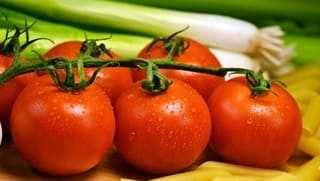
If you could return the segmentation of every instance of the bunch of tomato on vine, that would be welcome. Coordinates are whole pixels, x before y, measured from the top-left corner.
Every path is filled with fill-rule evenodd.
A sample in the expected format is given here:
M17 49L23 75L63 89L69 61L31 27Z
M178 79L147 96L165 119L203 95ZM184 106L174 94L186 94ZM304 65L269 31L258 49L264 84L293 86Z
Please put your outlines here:
M28 33L28 29L21 30L16 28L13 36L7 37L0 45L0 78L11 75L10 80L0 85L0 119L5 128L12 136L12 140L18 152L31 166L45 173L55 175L70 175L85 172L98 164L114 144L117 151L127 163L147 173L160 174L167 174L180 171L191 166L209 145L215 153L225 161L252 166L272 168L285 163L294 151L301 133L301 116L297 104L291 95L281 86L264 79L262 75L249 70L233 68L221 68L218 60L207 47L192 39L179 36L175 33L167 37L156 39L145 47L136 58L123 61L120 55L94 40L64 42L56 45L39 58L42 62L32 64L19 55L28 44L35 42L27 39L27 44L19 46L19 37ZM225 82L224 76L228 72L244 75ZM37 65L47 66L38 72Z

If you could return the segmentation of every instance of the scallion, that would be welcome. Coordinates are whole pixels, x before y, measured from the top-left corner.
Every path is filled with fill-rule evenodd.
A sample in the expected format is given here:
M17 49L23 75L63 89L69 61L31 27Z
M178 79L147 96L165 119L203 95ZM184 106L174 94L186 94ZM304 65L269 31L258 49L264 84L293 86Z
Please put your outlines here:
M114 1L118 1L138 4L151 6L165 8L187 11L196 12L220 14L226 15L250 21L259 26L266 26L274 24L280 25L286 32L305 35L320 35L320 26L319 22L320 16L320 1L316 0L270 0L266 1L260 0L112 0Z
M69 25L64 25L56 23L46 21L38 19L34 17L18 12L1 7L0 8L0 12L1 12L8 17L8 23L5 18L6 17L0 15L0 39L2 39L5 34L7 23L13 24L19 27L25 26L25 19L30 24L36 22L32 27L30 31L30 37L35 38L44 37L48 38L52 40L56 43L73 40L85 40L85 35L89 38L99 39L100 38L106 38L110 37L110 39L102 41L102 43L106 43L107 47L119 53L123 57L135 57L140 50L148 43L153 40L152 38L133 35L116 33L110 32L101 32L89 31L73 27ZM40 53L46 51L54 45L48 41L39 41L29 46L27 50L22 53L28 57L38 56L30 50L34 50Z
M34 38L45 37L53 40L54 42L59 43L64 41L75 40L83 40L85 31L89 38L101 38L106 37L110 35L110 33L94 32L90 31L86 31L66 25L59 24L45 21L17 12L0 7L0 11L1 11L7 15L9 23L14 24L18 26L24 27L25 19L30 23L36 21L30 31L30 37ZM152 38L148 37L143 37L131 35L123 34L114 34L110 39L105 41L107 47L112 49L119 54L124 57L135 57L139 52L142 48L152 41ZM213 48L209 49L216 55L223 67L237 67L246 68L257 71L260 69L258 62L253 60L252 58L247 55L241 53L224 50ZM47 41L39 41L32 45L24 52L23 52L25 56L30 57L38 56L30 50L35 50L40 53L47 51L53 44ZM0 27L4 28L6 21L3 16L0 20ZM5 29L0 29L0 36L4 35Z
M270 27L259 29L254 25L248 22L228 17L216 15L183 12L149 7L117 2L98 0L47 0L45 4L35 0L2 0L2 5L7 7L14 8L42 17L45 17L60 21L71 23L80 26L86 26L95 27L104 31L114 29L147 35L156 36L165 36L188 26L191 28L181 34L195 39L211 47L217 47L230 50L253 54L260 54L273 65L278 66L282 64L283 60L287 60L289 52L284 46L282 39L283 31L278 27ZM41 3L41 8L38 7Z

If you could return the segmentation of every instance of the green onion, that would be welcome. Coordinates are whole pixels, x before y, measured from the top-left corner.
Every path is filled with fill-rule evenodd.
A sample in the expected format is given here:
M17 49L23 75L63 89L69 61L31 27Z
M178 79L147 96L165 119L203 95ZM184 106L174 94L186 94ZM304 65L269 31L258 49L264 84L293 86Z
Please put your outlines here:
M36 22L32 27L30 31L30 37L33 38L45 37L50 39L57 43L65 41L76 40L85 40L85 33L88 38L98 39L101 38L107 38L111 36L111 38L107 40L102 41L102 43L106 43L107 47L120 54L123 57L135 57L140 50L148 43L153 40L152 38L133 35L123 34L108 32L102 32L88 31L77 28L67 25L63 25L55 23L44 21L15 11L9 10L5 8L0 7L0 12L4 13L8 18L9 23L17 25L19 27L23 27L26 19L29 25L30 24L35 21ZM29 48L24 51L24 55L30 58L37 56L36 54L31 51L32 50L42 53L54 45L51 42L44 40L32 44ZM5 17L0 15L0 39L4 39L6 24Z
M320 18L320 1L314 0L270 0L266 1L260 0L113 0L115 1L119 1L165 8L196 12L209 13L222 14L247 20L261 26L266 26L274 24L280 25L286 32L304 34L316 34L320 35L320 26L319 22Z
M9 22L16 25L20 26L24 26L25 21L23 20L27 19L29 23L36 21L30 31L31 38L46 37L51 39L57 43L65 41L74 40L84 40L84 31L89 38L102 38L110 35L109 33L93 32L86 31L66 25L59 24L40 20L30 16L0 7L0 11L4 12L8 17ZM114 34L111 39L105 41L107 47L112 49L116 52L125 57L135 57L139 52L142 48L152 41L152 38L146 37L140 37L132 35ZM215 49L211 48L210 50L215 54L223 67L234 67L245 68L257 71L261 69L257 61L255 61L247 55L241 53L228 51L224 50ZM47 51L53 45L48 41L39 41L24 51L24 55L32 58L37 55L30 50L35 50L40 53ZM0 20L0 28L6 27L4 16ZM5 29L0 30L0 36L4 35Z
M7 7L14 8L39 16L70 23L80 26L86 26L95 27L107 31L114 29L147 35L156 36L165 36L189 26L188 30L182 33L182 35L193 38L211 47L217 47L234 51L261 55L273 65L278 66L282 64L283 60L287 60L290 53L290 49L286 49L282 40L283 32L279 27L268 27L260 30L254 25L248 22L228 17L216 15L191 13L142 6L117 2L98 0L48 0L44 3L34 0L2 0L2 5Z
M233 67L249 69L257 72L261 70L261 66L260 66L259 62L244 54L236 52L232 52L214 48L216 49L211 48L210 50L218 59L222 67L229 68ZM227 74L226 79L227 80L238 76L240 75L234 74Z
M116 52L124 58L135 57L140 50L148 43L153 39L148 38L140 37L132 35L108 33L102 33L84 31L80 31L76 31L69 34L63 34L47 33L30 31L30 37L35 38L42 37L46 37L52 40L56 43L60 43L65 41L76 40L82 41L85 40L85 32L88 38L96 39L109 37L111 34L112 36L109 40L98 41L105 44L106 44L108 48L115 52ZM35 51L41 54L45 52L49 49L55 45L50 42L51 41L41 40L29 46L22 54L28 58L37 58L37 55L33 52ZM6 29L0 29L0 39L2 39Z
M109 37L112 33L112 38L103 42L110 48L124 57L135 57L144 46L152 40L152 38L126 34L123 34L98 31L90 31L74 27L70 25L61 24L40 20L34 17L28 16L25 14L4 8L0 7L0 11L7 15L10 23L20 26L24 26L25 20L26 18L30 24L34 21L38 22L32 27L30 33L32 38L45 37L49 38L58 43L63 41L76 40L82 40L85 38L84 34L86 33L89 38L102 38ZM294 36L289 35L285 37L288 42L296 44L297 52L297 56L294 61L300 63L306 63L318 57L320 58L318 51L320 44L320 39ZM232 52L223 50L213 49L213 51L221 62L222 66L229 67L233 66L247 68L257 70L260 68L254 60L250 57L240 53ZM41 53L49 49L53 45L48 41L39 41L24 52L27 57L33 57L37 55L29 50L33 49L40 53ZM0 27L4 28L5 18L0 16ZM1 31L0 38L4 33L5 29L0 30Z

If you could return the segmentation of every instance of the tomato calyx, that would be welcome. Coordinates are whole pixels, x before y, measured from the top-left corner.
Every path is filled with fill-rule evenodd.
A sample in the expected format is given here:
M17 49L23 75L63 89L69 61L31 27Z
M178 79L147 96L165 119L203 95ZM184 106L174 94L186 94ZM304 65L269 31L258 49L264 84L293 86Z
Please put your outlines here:
M49 74L55 83L61 90L74 92L85 89L88 86L93 83L96 77L100 70L109 64L105 64L97 68L92 75L88 78L85 73L84 65L84 61L89 61L93 59L98 58L105 53L112 58L113 56L103 43L97 45L97 41L104 40L106 39L86 39L82 44L80 51L80 55L76 58L75 63L71 61L66 61L65 59L61 59L56 62L57 66L53 65L48 65L48 70ZM64 81L62 81L56 67L62 67L65 71L65 77ZM74 70L74 67L77 67L77 70L79 81L76 81Z
M271 84L269 80L265 79L262 72L255 72L251 70L239 68L220 68L221 73L227 73L229 72L231 74L240 74L244 75L248 83L248 85L251 91L251 93L253 96L257 96L265 93L269 91L271 91Z
M174 61L174 57L179 55L183 53L189 46L189 43L182 37L177 37L177 35L185 31L190 27L188 26L184 28L183 29L173 33L170 35L166 37L162 37L156 38L151 42L147 48L148 53L154 45L158 42L163 42L165 50L167 51L167 59L170 61Z
M264 93L271 90L271 85L269 81L265 79L261 73L256 73L252 72L248 74L246 74L246 79L248 80L252 93L252 95L256 96Z
M80 51L80 55L76 59L72 61L67 61L63 59L51 60L47 60L47 62L56 63L51 65L47 69L49 74L55 83L62 90L74 92L84 89L88 86L94 82L99 71L103 68L111 65L116 67L116 65L120 66L119 62L115 62L115 61L102 65L97 68L89 79L86 76L84 69L84 62L88 63L88 62L96 60L96 59L100 61L99 58L101 55L106 54L112 58L113 57L112 53L108 50L104 44L97 44L97 41L106 39L87 39L82 43ZM147 73L146 79L142 81L142 88L148 92L154 94L158 94L168 89L172 81L169 80L158 71L159 67L151 61L137 60L133 61L133 65L137 67L146 71ZM61 80L60 76L57 69L62 67L65 71L65 79ZM74 73L74 67L77 67L79 80L77 83ZM165 62L169 62L166 58Z
M146 73L147 73L146 79L142 81L142 88L153 94L158 94L168 89L168 88L172 83L172 81L168 79L158 71L158 67L151 61L148 61L147 64L143 69L146 69Z
M114 57L111 52L110 49L106 48L105 44L102 43L98 44L97 41L106 40L112 38L110 37L106 37L108 38L98 39L88 39L86 38L84 42L83 40L80 50L80 55L89 55L97 58L104 54L107 54L110 58L114 58Z
M234 74L244 74L249 85L251 92L253 96L257 96L265 93L271 90L271 84L269 80L265 79L262 73L261 72L257 72L257 73L250 70L242 71L242 70L240 71L235 71Z

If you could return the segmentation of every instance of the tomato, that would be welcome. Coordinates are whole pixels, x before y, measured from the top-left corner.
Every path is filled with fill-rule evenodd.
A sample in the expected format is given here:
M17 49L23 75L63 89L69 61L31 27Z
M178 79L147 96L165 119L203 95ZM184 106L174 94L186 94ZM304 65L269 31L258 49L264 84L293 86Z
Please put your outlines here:
M185 83L178 80L174 80L172 85L164 92L159 95L152 95L141 88L141 82L136 83L128 90L121 94L116 104L116 117L117 119L115 144L119 152L127 162L139 169L149 173L164 174L176 172L189 166L195 161L206 147L210 137L211 126L210 115L207 105L201 96L195 90Z
M211 144L215 152L225 160L233 162L252 166L272 168L279 166L285 163L296 148L301 132L302 127L301 116L297 104L292 96L283 88L277 84L273 84L270 91L259 95L253 96L245 78L236 78L224 83L214 90L208 101L208 103L212 118L212 131Z
M220 84L224 81L224 78L216 76L209 75L187 71L177 70L166 70L164 69L160 71L165 75L170 78L177 79L184 81L189 84L195 89L206 99L207 99L213 90ZM184 40L188 46L181 54L174 56L174 61L181 63L192 64L192 65L209 67L216 68L220 67L220 64L215 56L210 52L208 48L201 44L193 40L188 38L184 38ZM148 45L139 53L138 57L143 58L154 58L152 59L161 58L165 58L168 53L164 46L164 42L160 41L152 46ZM134 70L133 73L133 78L135 81L143 79L145 75L144 71Z
M46 74L44 76L29 84L21 93L14 104L11 116L11 128L13 140L19 153L21 154L23 158L35 168L43 172L54 175L68 175L80 173L88 170L99 163L108 149L112 144L115 128L115 122L111 104L109 98L101 88L94 84L79 92L74 93L61 91Z
M64 57L69 59L73 59L77 57L80 53L80 49L82 45L82 42L80 41L66 41L68 42L63 42L59 44L56 45L47 52L46 53L44 56L46 58L55 58Z
M9 81L3 85L0 85L0 120L3 125L4 130L7 131L8 127L8 123L10 115L11 109L16 99L19 94L27 84L28 83L34 78L35 74L31 73L21 75ZM3 55L0 54L0 74L2 73L11 66L12 62L12 57Z
M130 69L126 68L103 68L98 74L95 82L100 85L110 98L112 103L114 104L116 100L122 92L131 86L132 82L132 77ZM51 49L44 55L46 58L50 58L65 57L70 59L74 59L79 55L82 42L78 41L68 41L57 45ZM119 58L115 53L111 52L112 57L106 54L102 55L102 57L99 57L106 60L112 58ZM93 68L86 68L86 73L89 77L93 74L94 70Z
M22 88L16 81L10 81L5 84L0 86L0 120L2 123L4 127L4 128L8 126L8 120L11 110L13 104L16 98L20 92ZM0 73L2 73L10 66L11 62L12 59L8 57L1 55L0 56Z

